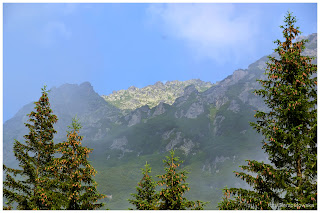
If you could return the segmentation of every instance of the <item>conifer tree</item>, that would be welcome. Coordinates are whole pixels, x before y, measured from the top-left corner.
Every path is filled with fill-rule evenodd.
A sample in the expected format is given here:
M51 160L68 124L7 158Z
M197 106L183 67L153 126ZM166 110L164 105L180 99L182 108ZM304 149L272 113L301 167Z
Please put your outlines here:
M185 210L189 208L200 210L203 209L204 203L201 201L196 201L196 202L188 200L183 196L185 192L189 191L188 183L185 183L187 176L186 177L187 171L182 171L178 172L177 169L183 161L180 161L179 158L174 156L175 153L172 149L170 152L170 156L166 156L166 160L162 160L165 164L165 168L166 174L157 176L162 179L157 183L161 186L166 186L161 190L159 194L160 203L158 208L161 210Z
M317 110L316 106L317 100L317 94L316 90L317 78L312 75L318 70L316 65L311 64L311 57L301 55L307 41L304 39L294 42L297 35L301 34L298 27L293 26L297 19L289 12L285 19L286 26L279 26L283 29L284 43L279 40L274 42L279 46L274 50L281 58L269 57L270 63L267 63L267 80L258 80L263 88L254 92L264 98L267 105L271 110L267 112L258 111L254 116L258 119L256 123L252 123L254 128L265 136L265 140L263 140L263 148L269 156L272 165L265 164L262 162L252 161L248 161L248 166L240 166L245 170L258 175L255 177L244 172L237 172L236 176L244 180L252 186L254 190L246 190L239 188L224 189L225 193L225 197L219 205L219 209L317 209ZM233 199L229 199L231 195L236 195Z
M129 199L129 202L135 206L137 210L153 210L157 209L158 197L158 196L155 189L157 184L153 180L151 175L150 177L151 170L151 166L147 163L146 162L145 169L142 169L143 178L141 179L136 188L137 192L137 194L130 194L136 199Z
M65 198L64 207L68 210L93 210L101 208L105 203L97 203L98 200L103 198L106 196L97 192L97 184L93 178L97 171L91 166L87 158L92 149L82 146L81 143L83 136L78 135L81 125L76 118L73 118L72 123L69 127L72 131L67 131L67 141L56 145L58 152L63 155L59 158L55 159L54 164L51 168L55 172L56 176L59 181L59 187L64 198Z
M4 196L8 201L9 209L12 203L16 203L18 209L30 210L35 209L60 209L60 204L61 196L56 190L57 180L55 179L52 171L47 169L52 166L55 150L53 139L54 135L56 132L53 126L58 120L56 115L52 114L48 97L48 92L45 85L42 89L42 95L39 100L40 101L35 102L35 113L33 110L29 115L29 123L25 123L25 125L29 130L29 134L24 136L25 140L25 143L20 143L16 139L13 148L15 156L19 162L20 169L14 169L3 166L5 173L5 179L3 183L3 192Z

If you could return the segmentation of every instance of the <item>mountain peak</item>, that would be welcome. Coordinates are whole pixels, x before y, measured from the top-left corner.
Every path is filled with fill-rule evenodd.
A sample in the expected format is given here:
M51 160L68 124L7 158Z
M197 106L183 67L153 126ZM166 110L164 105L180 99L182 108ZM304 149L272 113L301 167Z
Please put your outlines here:
M163 82L159 81L158 80L155 84L155 86L162 87L164 86Z
M93 87L90 82L87 81L82 83L81 82L80 87L94 88Z
M196 85L192 84L190 85L186 87L185 87L183 96L184 95L185 96L186 95L190 95L195 92L197 93L198 91L195 86Z
M140 89L133 86L129 87L127 90L113 91L113 93L109 95L104 95L102 96L106 101L120 109L125 110L133 110L143 106L147 105L151 108L155 107L161 102L168 104L173 104L175 100L179 97L183 95L187 92L188 93L196 91L202 92L214 85L210 82L205 82L198 79L193 79L186 81L180 81L176 80L172 81L168 81L164 84L163 82L159 81L154 84L155 85L150 85ZM187 89L187 91L184 90Z
M128 90L133 91L137 90L139 88L134 87L136 86L132 86L128 88Z

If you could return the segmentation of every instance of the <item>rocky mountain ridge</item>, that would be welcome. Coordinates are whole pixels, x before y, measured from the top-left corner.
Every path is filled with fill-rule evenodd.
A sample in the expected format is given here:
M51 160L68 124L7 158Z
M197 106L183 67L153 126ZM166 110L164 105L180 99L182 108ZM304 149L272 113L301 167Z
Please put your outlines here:
M191 79L193 80L181 81L168 81L165 83L159 81L152 85L147 86L140 89L134 86L130 87L126 90L113 91L113 93L109 95L102 95L103 98L109 103L118 108L122 110L133 110L143 106L147 105L151 108L155 107L161 102L168 104L173 104L175 100L183 94L184 88L190 85L195 85L196 89L201 92L204 91L213 86L213 84L209 82L205 82L198 79Z

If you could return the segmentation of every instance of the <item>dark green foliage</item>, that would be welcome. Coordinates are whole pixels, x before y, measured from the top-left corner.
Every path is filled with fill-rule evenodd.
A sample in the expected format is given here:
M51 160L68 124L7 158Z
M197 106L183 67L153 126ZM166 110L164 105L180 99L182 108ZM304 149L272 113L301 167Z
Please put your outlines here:
M92 150L81 146L82 136L78 136L80 125L75 118L72 123L72 131L68 132L68 141L60 144L54 145L53 136L56 132L52 126L58 121L57 116L52 114L46 88L45 86L42 90L42 95L37 103L35 101L35 108L36 112L32 111L28 116L30 117L29 122L24 125L29 128L29 134L23 137L26 139L25 144L15 140L14 149L15 156L19 162L20 169L13 169L3 166L6 173L4 184L4 197L8 200L7 205L4 209L12 209L12 205L17 205L17 209L26 210L84 209L95 209L100 208L104 204L96 203L98 199L105 197L98 193L96 189L97 184L92 177L96 172L87 160L88 155ZM61 159L53 156L58 152L62 153Z
M134 205L135 205L137 210L155 210L157 205L158 197L155 188L157 184L153 180L151 175L150 177L151 169L150 165L146 163L145 168L146 169L142 169L143 178L141 180L138 184L138 188L136 186L137 194L130 194L136 199L129 199L129 202Z
M165 186L166 187L160 190L159 197L160 202L158 209L161 210L184 210L189 208L196 209L203 209L204 203L200 201L193 202L186 199L183 195L190 189L187 183L185 183L187 176L186 177L187 171L182 171L178 172L177 169L182 162L179 158L174 156L174 150L170 151L170 156L166 156L167 160L162 160L165 164L165 168L166 174L157 176L162 179L157 183L161 186Z
M75 117L72 121L72 126L68 127L72 130L67 133L68 141L58 144L57 145L57 151L62 154L61 158L55 159L54 165L51 169L56 172L56 175L59 180L59 187L63 196L65 204L65 209L70 210L92 210L101 208L104 204L102 203L97 203L98 199L102 199L106 196L101 194L96 190L97 184L92 177L96 174L96 171L90 164L87 158L92 149L80 145L83 137L78 135L81 125Z
M54 172L48 169L52 166L55 150L53 141L53 137L56 132L52 126L58 121L57 116L52 114L48 97L46 86L42 89L42 95L37 103L35 101L35 108L36 112L32 111L29 115L29 123L25 123L25 125L29 130L29 134L24 136L25 140L25 143L21 143L16 140L14 144L14 152L15 156L19 162L20 169L13 169L3 166L6 173L5 179L3 183L4 187L3 192L4 196L8 201L9 208L12 203L17 203L17 208L29 210L36 209L60 209L61 203L61 199L60 195L56 190L57 181L54 176Z
M293 26L296 20L289 12L285 20L286 25L281 27L283 29L283 35L286 40L282 43L280 40L274 41L279 45L274 51L279 54L280 60L273 57L269 57L270 63L267 63L267 80L258 80L263 88L254 92L264 98L267 105L271 110L267 112L258 111L254 116L259 120L252 124L255 129L264 135L266 140L263 141L263 148L268 155L272 165L265 164L262 162L252 161L248 161L248 166L241 166L243 170L247 170L250 174L257 173L255 177L244 172L236 173L236 176L246 181L255 190L246 190L239 188L224 189L225 195L223 201L219 205L219 209L317 209L317 111L316 107L317 99L316 86L317 82L317 78L313 76L317 69L316 65L311 64L312 58L301 55L307 40L293 41L301 32ZM230 195L236 195L231 200Z
M179 173L177 169L183 162L178 159L180 158L174 156L175 152L170 150L170 156L166 156L167 160L162 160L165 164L165 168L166 174L156 176L161 179L157 183L153 181L150 175L151 169L148 164L145 165L145 169L142 169L143 177L136 188L138 193L136 194L130 194L136 198L134 199L129 199L130 203L136 206L136 209L141 210L184 210L188 209L197 210L203 210L203 206L207 203L197 200L196 202L187 200L183 195L190 189L187 183L185 183L187 176L186 177L187 171L181 171ZM160 185L161 189L159 193L156 193L156 185Z

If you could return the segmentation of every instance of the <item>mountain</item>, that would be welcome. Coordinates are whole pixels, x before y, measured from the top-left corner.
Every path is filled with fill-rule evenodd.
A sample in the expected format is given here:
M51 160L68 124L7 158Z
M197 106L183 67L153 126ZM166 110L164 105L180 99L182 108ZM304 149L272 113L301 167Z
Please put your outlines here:
M132 86L126 90L115 91L111 94L102 96L107 102L115 106L120 109L125 110L133 110L143 106L147 105L151 108L155 107L161 102L169 104L173 104L176 99L182 95L184 88L190 85L194 85L200 92L204 91L214 85L209 82L204 82L199 79L193 79L186 81L167 81L165 84L161 82L157 82L153 85L150 85L140 89Z
M96 133L94 139L102 137L101 133L97 131L97 122L104 123L105 126L111 126L118 119L118 115L121 114L119 109L109 104L93 90L93 88L89 82L86 82L79 85L65 84L58 88L53 87L49 93L49 100L54 113L58 118L58 123L54 126L58 133L55 136L55 141L61 141L66 138L66 134L67 127L71 124L72 119L76 114L83 126L82 133L87 134L91 134ZM17 114L11 119L5 122L3 126L4 138L3 148L4 148L4 164L10 164L16 160L12 152L12 147L15 139L22 141L24 135L28 133L28 129L24 125L28 120L27 114L34 110L34 103L29 103L19 110Z
M249 65L247 69L238 69L231 75L213 85L199 80L190 80L189 83L176 81L163 84L158 82L154 85L140 89L132 87L121 92L115 92L109 96L100 97L88 82L79 85L65 84L58 88L52 88L49 97L53 112L57 115L59 120L55 127L58 132L55 138L56 143L66 139L66 131L72 117L77 114L83 126L80 134L84 136L83 144L95 150L90 156L90 160L97 171L96 180L99 185L98 189L101 193L112 195L112 199L106 197L107 208L114 209L125 209L132 207L127 201L141 177L140 170L147 160L152 167L152 176L164 173L162 160L170 149L174 149L184 162L181 166L190 172L187 180L191 189L186 195L189 199L196 200L210 201L206 208L215 209L222 196L221 189L225 187L248 187L245 183L234 176L232 171L239 170L239 165L245 164L244 159L252 159L268 161L267 157L261 148L262 136L252 129L248 122L254 121L255 110L268 110L261 98L252 93L254 89L258 89L259 85L256 80L265 78L264 74L268 57L263 57L257 61ZM12 145L15 139L22 140L27 131L23 124L27 119L26 115L34 108L32 103L22 108L13 118L4 123L4 163L10 166L16 166L12 152ZM317 38L316 34L311 34L304 54L316 57ZM112 100L105 101L111 96L122 103L128 104L131 108L119 107ZM169 93L174 98L174 102L168 102ZM165 93L155 98L154 94ZM126 94L131 96L127 99L123 98ZM145 99L141 99L142 94L146 94ZM132 106L128 103L139 103Z

